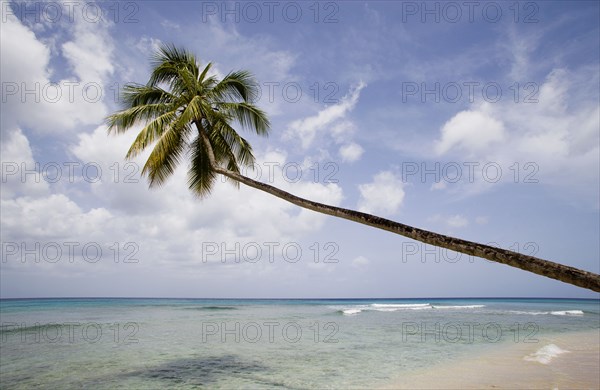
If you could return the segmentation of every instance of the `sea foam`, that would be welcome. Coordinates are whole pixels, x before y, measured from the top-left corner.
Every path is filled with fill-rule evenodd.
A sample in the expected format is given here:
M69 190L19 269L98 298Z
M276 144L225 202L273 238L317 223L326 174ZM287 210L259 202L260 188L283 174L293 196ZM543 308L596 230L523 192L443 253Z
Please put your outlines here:
M584 315L583 311L579 310L567 310L565 311L554 311L550 312L550 314L555 315L559 315L576 316L580 316Z
M434 305L433 308L438 309L469 309L482 308L486 306L484 305L460 305L446 306L442 306Z
M515 311L509 311L509 313L513 314L536 315L546 315L567 316L583 316L584 312L580 310L572 310L550 311Z
M447 309L473 309L485 307L485 305L450 305L446 306L442 305L433 305L429 303L409 304L383 304L376 303L368 305L357 305L341 307L332 307L345 315L354 315L366 311L391 312L413 310Z
M570 352L571 351L564 350L554 344L550 344L541 348L534 353L524 357L524 360L529 361L534 361L538 362L542 364L550 364L551 360L561 354Z

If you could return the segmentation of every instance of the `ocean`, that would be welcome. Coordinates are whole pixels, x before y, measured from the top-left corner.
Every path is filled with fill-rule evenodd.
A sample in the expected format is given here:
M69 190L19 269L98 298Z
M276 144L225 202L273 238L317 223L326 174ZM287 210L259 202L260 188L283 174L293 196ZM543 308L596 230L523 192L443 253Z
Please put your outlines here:
M568 299L327 299L321 300L201 299L73 298L69 299L0 299L0 387L4 389L40 387L56 389L81 388L111 389L119 387L136 389L249 388L257 389L360 388L385 387L412 371L476 356L513 344L529 344L535 353L523 356L523 360L547 366L567 348L544 341L559 335L600 330L600 301Z

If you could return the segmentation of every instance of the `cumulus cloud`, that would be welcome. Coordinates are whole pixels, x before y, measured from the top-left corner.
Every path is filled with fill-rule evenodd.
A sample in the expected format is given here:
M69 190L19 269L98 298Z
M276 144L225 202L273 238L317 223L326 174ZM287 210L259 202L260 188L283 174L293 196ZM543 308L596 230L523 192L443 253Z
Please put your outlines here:
M102 23L88 23L76 20L76 28L71 32L74 39L63 44L63 53L73 71L73 76L57 80L53 72L51 51L48 45L37 38L33 31L12 14L4 14L2 20L2 29L0 49L1 73L3 84L3 101L2 132L14 131L17 126L29 128L44 133L63 133L77 128L81 125L91 124L100 122L107 112L102 99L106 90L103 84L107 75L112 72L111 57L111 41L106 31L108 27Z
M397 212L403 201L405 195L403 182L392 171L382 171L375 175L372 182L359 185L360 197L358 207L360 211L370 213L376 213L393 214Z
M358 144L353 142L340 146L339 153L343 162L354 162L360 159L363 153L364 153L364 149Z
M436 144L435 149L438 154L443 154L453 148L459 149L465 151L470 154L486 150L492 145L503 140L505 131L503 123L484 112L474 111L462 111L445 123L441 130L441 138Z
M95 23L91 23L80 17L76 18L71 40L62 44L62 53L68 61L78 79L87 82L95 82L104 83L109 75L113 74L114 70L113 59L112 57L114 49L112 38L108 31L110 24L106 21L99 21Z
M42 177L38 189L18 186L30 186L34 178L30 174L28 182L9 185L3 193L1 229L3 242L26 243L27 248L54 243L77 242L79 249L87 243L97 243L105 255L94 270L156 273L169 272L171 276L194 275L205 278L209 275L233 278L260 273L267 275L270 269L289 265L282 258L282 247L288 243L299 246L303 238L321 228L328 217L296 206L265 193L242 185L237 189L224 181L217 181L212 196L202 200L196 199L187 188L185 163L163 187L148 191L146 180L139 177L144 155L125 167L123 157L136 131L121 137L106 137L106 126L100 126L91 134L80 134L78 142L71 147L71 153L82 164L94 164L102 173L95 182L79 181L68 184L69 191L64 191L64 183L46 183ZM341 187L333 183L326 184L304 180L294 182L287 179L281 168L287 163L285 152L271 151L258 154L257 166L263 167L256 178L303 197L338 206L344 197ZM91 265L82 260L79 252L79 259L72 263L65 260L35 268L36 272L48 268L61 277L73 277L83 270L90 270ZM27 137L17 132L3 147L31 162L33 158ZM32 262L20 263L16 254L2 268L6 270L32 269ZM253 254L241 248L262 248L261 258L256 264L244 261L245 257L254 258ZM139 262L125 270L122 260L128 254L134 254ZM120 250L121 263L114 263L115 242ZM209 256L206 244L216 245L218 251ZM267 242L274 248L274 263L269 262L270 252ZM309 256L308 244L303 246L305 262ZM227 249L236 253L225 256ZM266 170L273 167L271 174Z
M147 153L132 161L133 168L126 168L123 158L136 133L134 128L124 136L107 138L105 126L100 126L91 134L83 134L79 136L79 143L72 148L73 154L83 161L99 164L103 170L112 174L95 186L94 192L103 198L114 199L115 208L122 202L127 206L136 199L150 202L145 206L151 209L159 206L159 201L167 210L171 207L192 202L198 205L206 203L210 204L208 209L221 211L228 215L235 216L236 220L247 220L247 223L252 223L254 212L257 219L265 219L270 213L275 218L280 218L280 212L296 209L296 207L286 202L277 200L272 196L241 185L239 192L222 180L218 181L214 195L200 202L190 194L186 186L186 177L187 165L185 161L164 187L171 189L165 194L160 188L148 192L145 180L138 178ZM323 184L311 181L308 172L300 171L301 176L284 171L287 162L285 153L271 150L263 154L258 154L254 168L243 170L248 176L296 194L318 201L334 204L340 204L342 197L342 190L336 183ZM323 217L310 211L306 217L302 214L306 224L317 224ZM135 183L122 183L128 172L135 172ZM114 182L114 166L122 169L119 182ZM301 226L300 220L291 225Z
M41 173L37 168L30 145L29 141L19 128L14 131L3 136L3 141L0 146L0 150L2 169L2 183L0 191L2 199L10 199L17 196L39 196L48 193L49 188Z
M597 188L588 184L597 183L600 172L600 109L597 104L597 91L593 86L598 84L598 66L585 66L576 70L556 69L549 73L531 103L516 103L512 101L500 101L494 104L481 104L460 112L447 121L440 130L440 136L433 145L439 156L467 159L480 163L475 169L475 181L471 184L459 183L460 190L465 193L477 193L491 187L481 179L486 177L480 170L486 163L491 162L503 169L502 182L523 182L532 178L544 185L558 186L569 193L583 196L597 205Z
M186 184L186 164L179 168L174 175L161 189L148 190L144 179L139 179L139 168L135 168L134 182L125 183L123 179L131 170L124 167L122 159L135 132L122 137L108 138L102 125L94 133L81 135L79 143L73 147L73 154L85 162L93 161L101 166L104 171L112 173L105 179L91 185L98 200L104 200L122 218L127 218L128 229L134 231L137 226L143 226L155 236L164 239L168 237L173 246L184 246L183 242L199 234L205 237L233 242L241 240L255 242L282 241L300 237L321 227L327 217L298 207L265 193L242 185L237 190L224 180L218 180L211 196L201 201L195 198L189 191ZM283 169L286 163L286 155L276 150L257 155L256 170L245 172L249 176L300 196L317 201L335 205L340 204L343 197L342 188L333 183L324 184L307 180L290 180ZM121 167L120 180L114 181L114 167ZM142 167L144 155L133 161L134 167ZM196 251L202 251L199 246Z
M341 99L339 103L329 106L319 111L316 115L294 121L290 124L286 132L288 137L298 138L303 149L309 148L312 144L318 132L323 131L336 122L344 119L349 112L352 111L358 101L361 91L366 85L361 82L348 93L348 94ZM344 128L337 127L338 134L344 131ZM347 123L342 122L342 126L347 127Z

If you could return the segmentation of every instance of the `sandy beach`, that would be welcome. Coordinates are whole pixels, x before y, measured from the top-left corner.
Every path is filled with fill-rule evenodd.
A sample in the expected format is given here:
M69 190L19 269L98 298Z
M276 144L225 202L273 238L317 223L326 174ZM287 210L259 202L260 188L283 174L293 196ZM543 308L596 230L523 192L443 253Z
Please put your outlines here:
M388 389L600 389L600 330L538 337L539 343L520 343L500 345L496 348L479 356L437 365L424 370L418 370L409 375L404 375L391 383Z

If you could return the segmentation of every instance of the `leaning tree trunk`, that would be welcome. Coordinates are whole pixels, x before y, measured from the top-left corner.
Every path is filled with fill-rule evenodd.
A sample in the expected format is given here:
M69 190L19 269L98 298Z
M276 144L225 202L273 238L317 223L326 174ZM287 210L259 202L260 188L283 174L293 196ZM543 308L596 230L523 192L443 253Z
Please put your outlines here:
M335 216L367 225L391 232L428 244L449 249L458 252L483 258L515 267L541 275L595 291L600 293L600 275L568 266L542 259L495 247L431 232L365 213L324 204L304 199L277 188L261 182L256 181L242 175L217 167L215 171L236 181L268 193L301 207L325 214Z
M208 138L203 131L200 131L214 171L236 181L270 194L301 207L325 214L349 220L401 235L424 243L452 250L461 253L486 259L518 268L534 273L595 291L600 293L600 275L550 261L487 245L448 236L413 227L373 215L348 209L332 206L304 199L272 186L249 178L221 167L215 163L214 156Z

